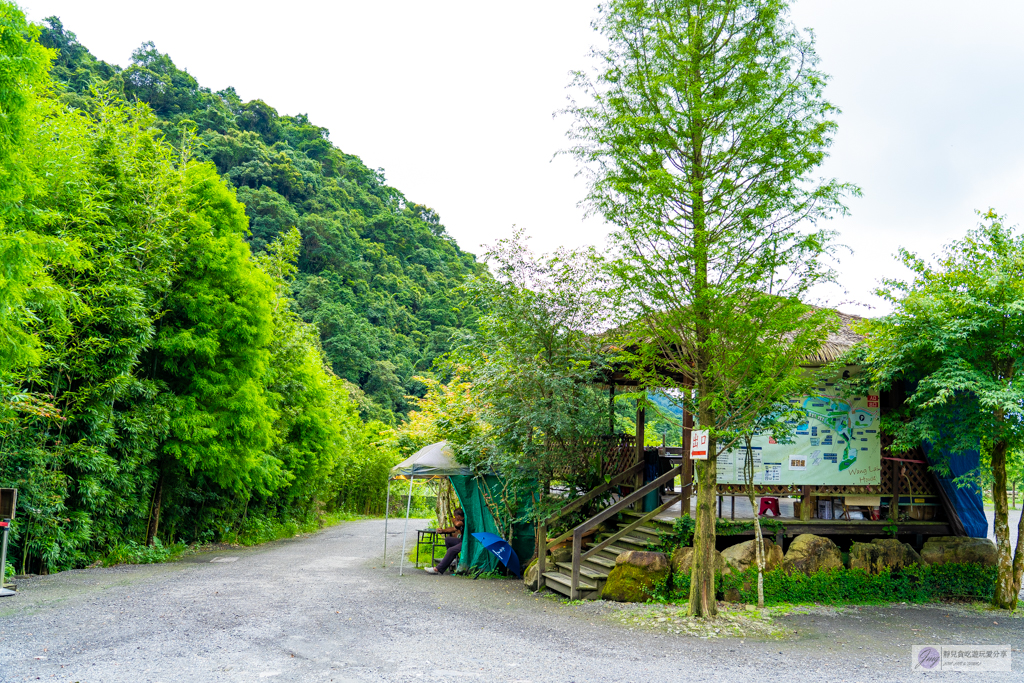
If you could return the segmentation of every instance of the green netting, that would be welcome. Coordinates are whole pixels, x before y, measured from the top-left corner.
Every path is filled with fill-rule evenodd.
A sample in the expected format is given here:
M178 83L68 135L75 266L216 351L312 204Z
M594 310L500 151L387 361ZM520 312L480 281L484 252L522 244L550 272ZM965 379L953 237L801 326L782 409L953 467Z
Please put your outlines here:
M501 535L488 509L483 495L480 489L480 478L467 476L449 476L465 514L466 525L463 537L463 545L459 563L460 569L482 569L486 571L494 570L498 564L497 558L472 537L472 533L486 532ZM529 523L521 523L513 526L513 539L507 539L519 558L523 571L534 553L535 537L535 527ZM501 490L500 479L494 475L486 475L484 478L493 498L497 497Z

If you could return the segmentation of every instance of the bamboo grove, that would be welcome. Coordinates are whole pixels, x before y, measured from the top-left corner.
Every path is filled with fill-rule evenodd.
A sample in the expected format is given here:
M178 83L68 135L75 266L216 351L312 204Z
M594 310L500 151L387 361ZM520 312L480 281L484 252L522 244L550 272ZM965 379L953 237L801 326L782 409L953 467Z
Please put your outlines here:
M90 565L124 543L199 542L255 537L277 524L315 520L335 511L382 512L388 469L398 458L391 427L419 386L411 376L428 368L454 330L473 322L473 310L448 300L464 274L481 271L473 256L459 251L431 210L409 202L356 157L342 153L305 116L281 117L262 101L242 102L232 90L212 94L148 43L138 50L127 70L98 61L53 17L42 27L29 24L15 4L0 1L0 483L19 488L19 513L12 530L12 561L20 572L46 572Z

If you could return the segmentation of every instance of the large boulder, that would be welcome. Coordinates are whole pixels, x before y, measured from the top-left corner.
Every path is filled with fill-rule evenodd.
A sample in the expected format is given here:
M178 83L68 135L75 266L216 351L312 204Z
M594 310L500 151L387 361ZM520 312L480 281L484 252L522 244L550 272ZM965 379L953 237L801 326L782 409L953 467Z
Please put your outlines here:
M557 547L552 549L547 560L547 564L554 569L554 564L558 562L572 562L572 548L570 544L565 546Z
M938 565L950 563L969 563L987 566L997 566L997 550L995 545L991 540L987 539L964 537L950 537L934 537L927 540L922 549L920 556L925 565Z
M621 602L643 602L650 598L649 593L656 583L667 579L670 567L668 559L662 552L628 551L619 555L616 559L616 565L610 572L602 592L603 599Z
M694 548L690 547L682 547L677 549L672 553L671 564L673 573L680 575L689 575L692 570ZM721 552L715 550L715 560L716 574L722 574L725 569L723 557Z
M783 569L790 574L797 571L807 574L811 574L820 570L838 568L843 566L841 551L831 539L811 534L800 534L793 540L783 559Z
M723 574L729 575L733 572L741 573L750 567L756 567L756 541L752 539L729 547L721 552L721 556L724 562ZM766 571L771 570L782 565L784 556L781 548L772 541L764 538L765 567Z
M872 539L870 543L853 543L849 553L850 569L857 568L862 569L872 574L878 574L884 569L894 570L921 563L921 556L908 544L902 543L896 539Z
M532 591L535 591L539 589L539 571L537 559L534 559L523 573L523 578L526 588Z

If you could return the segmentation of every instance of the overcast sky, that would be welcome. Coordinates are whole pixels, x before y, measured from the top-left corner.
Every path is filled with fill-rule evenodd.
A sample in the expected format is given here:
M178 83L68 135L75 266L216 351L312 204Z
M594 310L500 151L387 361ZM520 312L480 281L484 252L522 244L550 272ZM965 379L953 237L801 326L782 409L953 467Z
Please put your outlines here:
M259 1L179 0L169 4L119 0L22 0L21 4L33 21L56 14L98 58L125 66L137 45L149 39L213 91L232 85L244 99L262 98L283 114L307 113L313 123L329 128L333 143L385 172L389 182L413 201L432 206L463 249L475 252L519 226L529 233L537 250L602 243L608 228L576 206L586 190L571 159L552 156L564 146L568 121L551 115L564 105L570 70L589 68L595 0L520 0L516 3L322 0ZM929 256L976 223L973 210L994 207L1014 224L1024 222L1024 128L1021 124L1024 4L1018 0L975 0L970 3L935 0L799 0L792 11L795 24L815 30L822 69L833 76L827 96L843 110L837 140L823 173L860 185L865 196L850 202L851 216L833 222L854 253L840 263L841 280L848 293L831 292L832 302L850 313L878 314L853 303L880 305L870 293L879 277L903 274L891 256L902 245Z

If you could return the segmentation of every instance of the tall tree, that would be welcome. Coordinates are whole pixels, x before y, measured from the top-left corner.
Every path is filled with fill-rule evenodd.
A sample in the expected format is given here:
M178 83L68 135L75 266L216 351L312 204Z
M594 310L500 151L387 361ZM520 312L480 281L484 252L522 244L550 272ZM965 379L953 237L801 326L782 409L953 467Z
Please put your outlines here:
M36 92L50 87L48 72L54 53L37 42L41 28L28 22L17 6L5 0L0 0L0 372L39 361L39 341L33 331L39 309L48 308L52 314L60 311L52 305L60 301L62 290L55 285L46 267L51 261L74 261L76 250L64 242L45 237L19 223L26 195L32 193L33 177L25 152L26 134L29 128Z
M716 454L725 435L736 433L734 403L749 367L740 361L764 340L783 341L795 331L784 328L796 320L799 334L815 336L830 314L808 308L802 302L811 287L829 278L830 233L813 227L816 221L843 210L842 197L857 188L812 177L831 143L837 110L822 96L827 77L818 70L813 38L791 26L785 0L613 0L601 6L595 26L607 44L592 53L599 65L596 75L577 72L574 82L583 98L566 109L576 120L569 134L573 144L569 151L590 173L589 206L616 227L611 238L617 254L613 272L622 284L624 308L632 322L634 376L649 386L675 385L712 439L710 459L698 463L697 522L690 599L691 614L709 617L716 615L714 576Z
M509 530L519 512L517 502L537 492L536 486L556 479L565 484L571 495L593 489L601 478L593 460L591 439L608 431L607 401L594 385L606 367L601 352L602 341L593 333L600 329L605 316L604 304L593 281L596 273L590 252L562 252L538 257L531 254L519 232L512 239L500 241L485 254L495 271L495 277L481 276L466 286L488 309L475 332L466 336L450 357L464 379L470 382L480 407L480 417L489 429L477 431L463 446L459 457L486 472L497 472L510 492L508 509L492 510L502 527Z
M984 447L988 452L995 509L994 530L997 546L998 578L992 604L1005 609L1016 609L1024 571L1024 516L1019 523L1016 548L1011 551L1007 502L1007 462L1024 444L1024 236L1017 235L991 210L984 214L985 223L946 247L934 265L903 249L899 260L915 274L910 281L887 279L876 292L894 306L891 315L864 323L866 360L873 382L885 389L898 382L912 382L905 411L887 425L895 433L894 451L907 451L927 442L936 446L932 453L955 453Z

